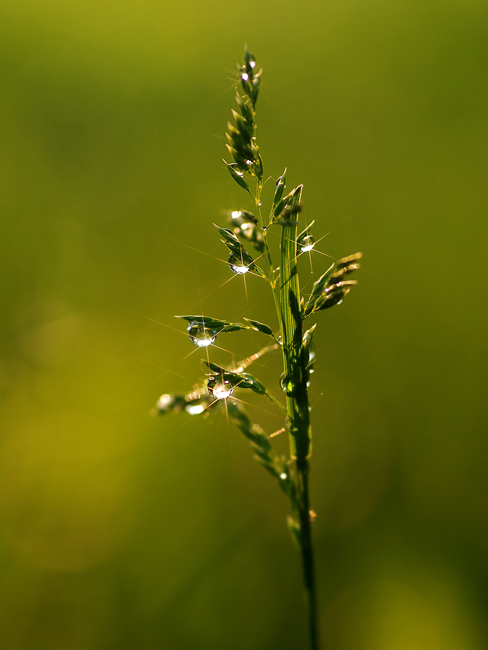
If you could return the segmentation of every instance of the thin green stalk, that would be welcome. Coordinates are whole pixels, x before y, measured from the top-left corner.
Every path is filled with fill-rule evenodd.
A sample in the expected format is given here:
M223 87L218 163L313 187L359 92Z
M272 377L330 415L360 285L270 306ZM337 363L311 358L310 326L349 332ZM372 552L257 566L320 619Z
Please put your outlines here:
M290 214L283 222L281 242L281 282L280 286L284 371L284 382L289 425L291 459L295 461L295 481L299 535L302 558L304 581L307 595L311 649L318 650L319 646L313 552L311 536L311 525L308 484L309 470L309 458L311 454L311 432L306 368L302 351L302 317L300 307L300 292L296 251L297 228L294 214ZM294 195L292 205L299 205L301 197L301 186Z
M189 414L207 416L210 410L219 408L219 402L225 402L227 415L250 441L256 459L278 482L280 488L289 499L293 516L288 518L291 535L300 547L307 600L311 650L319 650L319 640L309 497L309 479L311 448L311 434L308 383L314 360L312 341L315 325L303 333L302 322L308 316L340 304L356 282L348 276L359 268L360 253L339 259L316 280L307 299L302 302L298 276L297 255L314 249L311 224L298 235L296 218L300 210L302 188L301 184L284 197L287 169L277 180L268 223L264 224L261 206L263 183L263 163L257 142L256 107L262 71L256 68L256 61L246 48L243 65L238 70L243 93L236 93L237 110L232 111L234 123L227 122L226 147L234 162L224 162L235 183L256 201L257 216L246 210L231 213L231 229L217 227L229 252L229 267L234 273L243 274L247 272L269 280L281 330L281 340L268 324L245 317L248 325L203 315L178 316L188 322L188 334L192 343L207 350L206 364L210 371L205 380L186 394L162 394L154 411L159 414L184 411ZM284 367L282 384L286 394L285 406L256 378L244 370L267 350L276 349L277 345L269 346L240 362L223 367L210 361L208 350L219 335L249 328L270 337L282 346ZM285 428L269 435L246 414L242 401L232 397L234 390L249 390L266 397L285 415L289 432L290 458L278 455L270 440ZM268 242L269 227L281 228L281 266L275 270ZM248 253L247 246L253 246L260 254L256 259ZM265 260L267 273L256 264L262 256ZM256 194L252 193L248 180L256 182Z

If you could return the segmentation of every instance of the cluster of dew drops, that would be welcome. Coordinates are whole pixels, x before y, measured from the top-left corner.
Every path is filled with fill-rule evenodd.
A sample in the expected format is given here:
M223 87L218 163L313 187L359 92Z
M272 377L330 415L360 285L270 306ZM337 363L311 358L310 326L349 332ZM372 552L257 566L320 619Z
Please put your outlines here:
M191 321L188 327L188 333L190 341L199 348L208 347L214 344L218 334L219 330L207 327L202 322L196 321ZM231 396L236 386L229 380L214 376L210 378L207 384L208 393L212 397L219 400L227 398ZM256 227L254 223L246 222L242 222L241 218L242 214L240 211L234 211L230 214L232 220L240 221L239 227L245 234L247 238L251 238ZM231 252L228 261L229 267L232 272L236 274L246 274L249 270L249 266L245 265ZM312 234L307 234L297 242L298 246L298 254L309 252L314 248L315 242ZM195 408L203 410L204 407L196 406ZM161 399L170 397L165 395ZM195 414L194 410L191 414Z

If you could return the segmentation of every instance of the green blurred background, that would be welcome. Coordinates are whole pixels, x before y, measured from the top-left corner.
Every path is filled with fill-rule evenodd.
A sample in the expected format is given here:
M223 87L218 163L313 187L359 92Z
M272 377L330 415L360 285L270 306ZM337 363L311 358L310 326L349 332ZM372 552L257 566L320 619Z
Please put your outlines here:
M2 650L178 650L306 648L299 558L284 525L288 505L271 479L252 459L246 440L219 413L206 421L185 416L150 419L147 413L161 393L187 390L202 374L198 357L173 314L197 311L233 320L248 316L276 324L266 287L256 278L231 280L213 222L225 223L224 210L251 207L223 167L225 123L234 104L233 82L245 41L265 69L257 123L266 172L276 178L287 164L289 185L304 182L305 218L316 220L317 249L334 257L364 251L360 283L342 307L321 314L313 391L314 450L312 488L323 647L332 650L483 650L488 647L487 274L486 164L487 136L488 7L483 0L419 1L206 2L2 0L0 12L2 172L0 281L1 285L0 596ZM222 345L237 355L249 355L265 342L247 332L223 335ZM276 355L256 374L275 390L280 372ZM270 432L282 424L259 400L253 413ZM325 271L329 257L313 254L313 273ZM303 260L303 284L310 278L310 262ZM230 362L230 354L216 351L213 359Z

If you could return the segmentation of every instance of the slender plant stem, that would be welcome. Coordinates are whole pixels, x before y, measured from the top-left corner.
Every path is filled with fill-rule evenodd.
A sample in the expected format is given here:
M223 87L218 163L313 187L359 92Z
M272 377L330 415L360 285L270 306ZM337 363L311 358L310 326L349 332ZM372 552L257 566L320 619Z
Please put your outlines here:
M311 650L318 650L319 646L315 584L308 483L309 473L309 458L311 454L311 432L307 381L302 348L302 317L300 307L300 291L297 264L297 253L296 249L297 227L293 213L282 224L281 251L281 280L280 287L284 369L284 383L289 424L291 457L295 462L295 481L298 525L300 532L299 539L301 548L304 580L307 597ZM291 205L299 205L301 197L301 186L293 198Z

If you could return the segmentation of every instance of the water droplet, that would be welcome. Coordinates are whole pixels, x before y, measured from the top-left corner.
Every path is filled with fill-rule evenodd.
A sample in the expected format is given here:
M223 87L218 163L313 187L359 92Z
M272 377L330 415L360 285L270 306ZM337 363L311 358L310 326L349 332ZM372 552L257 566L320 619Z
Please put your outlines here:
M250 76L246 73L242 73L241 77L243 81L248 81L249 77Z
M218 399L225 399L231 396L234 390L235 386L230 380L221 378L222 377L214 376L208 379L207 384L208 393L209 393L211 397Z
M159 399L156 406L158 410L164 412L168 412L172 410L174 406L176 401L173 395L167 394L163 394Z
M299 243L299 252L302 253L308 252L312 250L315 246L315 242L313 237L311 234L304 237L303 237Z
M242 213L241 211L233 211L231 212L231 216L233 219L237 219L241 217Z
M285 480L287 478L287 474L284 472L280 474L280 479Z
M256 64L256 62L252 60L249 63L249 64L251 68L255 68Z
M210 329L204 326L204 324L197 321L192 321L188 327L188 332L191 342L195 345L199 347L207 347L211 345L215 342L218 333L216 330Z
M246 164L249 166L253 165L253 161L251 160L246 160Z
M343 299L342 299L336 303L338 304L336 305L341 305L343 303Z
M206 408L206 404L202 403L198 404L191 404L187 405L185 410L191 415L196 415L202 413Z
M244 274L249 271L249 267L244 264L242 260L241 260L232 253L230 253L228 260L229 267L233 273L240 274Z
M280 385L282 389L285 393L289 393L293 392L293 384L285 375L285 373L283 373L280 378Z

